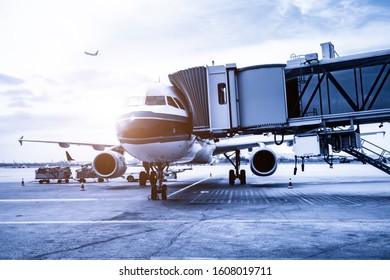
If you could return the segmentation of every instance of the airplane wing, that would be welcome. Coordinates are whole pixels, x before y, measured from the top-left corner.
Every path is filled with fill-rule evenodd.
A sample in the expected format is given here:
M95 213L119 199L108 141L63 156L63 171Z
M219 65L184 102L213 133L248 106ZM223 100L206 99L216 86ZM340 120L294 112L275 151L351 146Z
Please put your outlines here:
M20 145L22 145L24 141L25 142L47 143L57 144L61 147L64 148L68 148L71 146L69 145L85 146L89 146L98 151L104 151L106 147L107 148L114 147L118 145L116 144L101 144L93 143L73 142L53 141L41 140L25 139L23 135L18 141L19 141Z

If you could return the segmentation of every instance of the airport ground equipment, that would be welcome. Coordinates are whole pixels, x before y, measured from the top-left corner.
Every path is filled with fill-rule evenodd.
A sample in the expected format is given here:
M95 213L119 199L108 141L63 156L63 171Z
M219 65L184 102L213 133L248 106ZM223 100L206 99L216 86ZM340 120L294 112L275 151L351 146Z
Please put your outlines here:
M360 138L360 125L376 123L390 122L390 49L361 54L339 57L332 43L321 43L322 59L315 53L300 55L292 55L290 60L285 64L271 64L237 68L236 64L218 65L195 67L179 71L169 75L170 82L183 94L191 113L194 134L202 138L216 139L235 135L272 133L275 137L275 144L282 144L285 135L294 135L296 156L303 158L313 156L322 156L326 159L330 155L323 144L326 143L331 146L333 151L339 152L343 151L390 174L389 170L383 160L374 160L371 151L362 152L362 144ZM239 162L231 162L236 169L229 176L229 181L240 179ZM341 141L347 141L348 145L337 146Z
M71 167L64 167L54 166L52 167L42 167L38 168L35 172L35 178L37 181L38 179L40 184L45 183L50 183L50 180L57 180L57 183L61 183L63 182L67 183L70 181L68 180L72 178L72 172L70 168Z
M384 149L373 143L363 139L361 141L360 148L352 147L343 149L343 151L355 157L364 163L367 163L373 166L390 175L390 166L387 165L387 160L385 156L390 154L388 150Z
M81 183L85 183L87 178L94 178L92 179L98 178L98 182L104 182L104 178L99 177L94 171L92 167L92 164L84 164L80 168L76 170L76 179Z

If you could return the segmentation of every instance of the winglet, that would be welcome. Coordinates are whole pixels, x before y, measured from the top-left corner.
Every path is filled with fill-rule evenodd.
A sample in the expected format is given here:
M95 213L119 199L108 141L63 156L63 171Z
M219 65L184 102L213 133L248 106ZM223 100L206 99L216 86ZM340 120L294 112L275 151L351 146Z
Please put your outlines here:
M74 161L74 160L68 152L67 150L66 153L67 161Z
M18 140L21 146L22 146L23 142L23 137L25 136L23 136Z

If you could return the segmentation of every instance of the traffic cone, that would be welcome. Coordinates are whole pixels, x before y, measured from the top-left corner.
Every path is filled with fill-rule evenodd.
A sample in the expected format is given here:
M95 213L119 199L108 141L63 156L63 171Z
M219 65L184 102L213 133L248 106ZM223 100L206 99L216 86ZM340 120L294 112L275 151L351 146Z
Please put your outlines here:
M289 178L288 188L291 189L293 188L292 181L291 183L291 178Z
M85 191L84 184L82 183L80 191Z

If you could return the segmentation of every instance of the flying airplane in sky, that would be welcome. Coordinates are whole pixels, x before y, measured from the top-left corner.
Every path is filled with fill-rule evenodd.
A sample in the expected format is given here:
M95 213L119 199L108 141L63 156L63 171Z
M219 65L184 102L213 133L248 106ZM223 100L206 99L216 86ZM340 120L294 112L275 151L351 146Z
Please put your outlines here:
M65 149L71 145L87 145L104 152L97 155L92 163L94 171L102 178L113 178L122 176L127 168L124 156L125 152L142 161L145 171L140 172L139 177L140 185L146 185L148 179L151 184L151 200L167 199L167 186L164 182L164 174L172 163L184 164L192 163L206 164L211 163L215 155L224 154L235 168L229 171L229 182L232 186L237 178L241 184L246 184L246 173L244 169L240 169L240 149L253 149L250 159L250 166L253 173L259 176L268 176L273 174L277 167L277 155L265 145L275 142L259 142L259 136L254 135L233 137L228 139L203 139L193 134L191 115L182 97L173 86L160 84L153 84L140 95L129 97L124 108L124 113L119 116L116 123L116 133L120 144L116 145L89 143L65 142L39 140L19 139L20 144L27 142L56 143ZM237 156L234 162L229 158L233 155ZM110 149L105 151L105 147Z
M95 53L91 53L86 51L84 53L87 55L93 56L97 56L99 52L98 49Z

